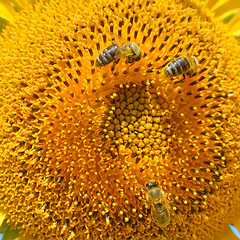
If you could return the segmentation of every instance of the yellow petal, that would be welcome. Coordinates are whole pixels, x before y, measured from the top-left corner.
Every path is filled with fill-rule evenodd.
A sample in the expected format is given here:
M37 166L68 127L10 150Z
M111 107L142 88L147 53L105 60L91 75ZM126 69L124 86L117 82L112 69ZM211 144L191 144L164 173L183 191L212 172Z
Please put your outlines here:
M28 6L32 5L34 2L33 0L13 0L12 3L17 7L20 9L23 9L27 7Z
M37 239L33 238L33 236L29 235L21 236L23 235L20 236L14 240L35 240Z
M228 226L225 232L223 233L214 240L227 240L225 239L232 240L239 240L239 239L232 231L229 226ZM232 223L239 231L240 229L240 214L239 214L233 219Z
M21 10L27 7L32 5L33 4L33 0L15 0L11 1L5 0L1 0L0 3L0 17L10 22L13 22L15 17L16 11L14 8L15 7L18 9L16 10Z
M218 17L223 18L233 13L240 8L240 2L238 1L229 1L216 8L214 12L215 12L216 16L220 16Z
M5 218L5 214L1 213L0 214L0 226L1 226Z
M10 4L0 3L0 17L7 20L7 21L12 22L14 21L14 14L16 13L14 9Z
M240 213L235 219L234 217L233 224L238 230L240 230Z
M205 4L205 8L206 7L210 9L214 10L227 2L229 1L227 0L218 0L220 1L212 0L207 0Z
M231 32L235 34L236 36L236 33L240 31L240 12L238 12L229 22L228 24L230 31Z
M217 240L227 240L225 239L230 240L239 240L239 239L232 231L229 227L230 226L228 226L225 232L220 234L221 235L214 239Z
M240 24L236 25L236 30L235 27L230 30L230 31L233 35L238 36L240 35Z

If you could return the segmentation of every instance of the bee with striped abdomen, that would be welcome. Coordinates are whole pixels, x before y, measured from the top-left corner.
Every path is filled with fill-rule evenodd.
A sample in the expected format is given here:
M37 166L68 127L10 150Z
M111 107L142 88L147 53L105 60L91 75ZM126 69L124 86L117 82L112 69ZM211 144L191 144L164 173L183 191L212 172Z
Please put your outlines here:
M103 50L98 56L95 62L95 66L97 67L101 67L106 65L118 59L122 56L122 52L121 47L117 44L112 44Z
M178 58L174 60L167 64L167 66L163 69L162 74L165 77L172 77L177 76L183 74L185 80L185 74L187 74L191 76L196 70L198 67L199 63L196 57L192 56L189 56L187 52L186 56Z
M140 60L142 56L142 53L138 45L134 42L126 42L125 40L125 45L124 43L121 47L120 44L116 43L113 44L104 49L98 56L95 62L95 66L98 67L106 66L107 65L112 62L117 61L121 58L126 58L128 63L133 63ZM117 37L120 38L120 36Z
M162 189L159 185L157 181L153 180L151 180L146 184L145 188L143 187L142 187L145 192L146 190L146 197L147 201L151 204L151 213L154 221L158 226L162 228L167 226L170 222L170 216L175 214L175 213L168 202L168 201L163 190Z

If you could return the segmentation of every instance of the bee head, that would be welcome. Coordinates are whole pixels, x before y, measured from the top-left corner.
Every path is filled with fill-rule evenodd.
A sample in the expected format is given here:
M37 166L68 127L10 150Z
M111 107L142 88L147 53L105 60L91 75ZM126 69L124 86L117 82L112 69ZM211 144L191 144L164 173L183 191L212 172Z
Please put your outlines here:
M193 65L192 70L194 71L198 68L199 64L199 63L196 57L194 56L191 57L193 61L192 60Z
M153 188L159 187L159 185L157 181L153 180L149 181L146 185L146 189L149 190Z
M134 54L135 55L130 57L133 58L134 61L139 61L142 57L142 53L139 47L136 43L132 42L130 43L130 47L132 51Z

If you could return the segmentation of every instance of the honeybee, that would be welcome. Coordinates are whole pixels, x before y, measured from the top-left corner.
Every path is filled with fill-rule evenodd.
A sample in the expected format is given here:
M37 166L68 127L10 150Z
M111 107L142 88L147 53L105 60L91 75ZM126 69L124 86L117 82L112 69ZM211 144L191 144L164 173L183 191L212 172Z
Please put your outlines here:
M122 47L117 43L111 45L104 49L98 56L95 62L95 66L97 67L101 67L107 65L112 62L115 61L119 60L122 56L122 58L126 58L128 63L133 63L140 60L142 56L142 53L138 45L134 42L131 42L124 44Z
M146 191L146 197L147 201L151 204L151 213L154 221L159 227L163 228L167 226L170 222L170 214L174 215L175 213L168 202L168 201L163 190L162 189L159 185L157 181L153 180L151 180L146 184L145 189L143 186L144 191Z
M195 72L198 67L199 63L196 57L195 56L191 56L187 53L186 52L186 56L178 58L169 63L163 70L162 72L162 76L167 77L172 77L177 76L183 74L185 80L185 73L189 75L191 75Z

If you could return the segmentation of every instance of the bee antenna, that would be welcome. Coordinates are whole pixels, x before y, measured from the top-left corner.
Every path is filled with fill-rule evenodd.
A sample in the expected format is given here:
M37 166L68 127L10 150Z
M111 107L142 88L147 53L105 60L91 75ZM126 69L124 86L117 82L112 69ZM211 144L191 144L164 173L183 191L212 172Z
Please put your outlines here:
M189 55L187 50L184 48L183 50L185 51L186 55Z

